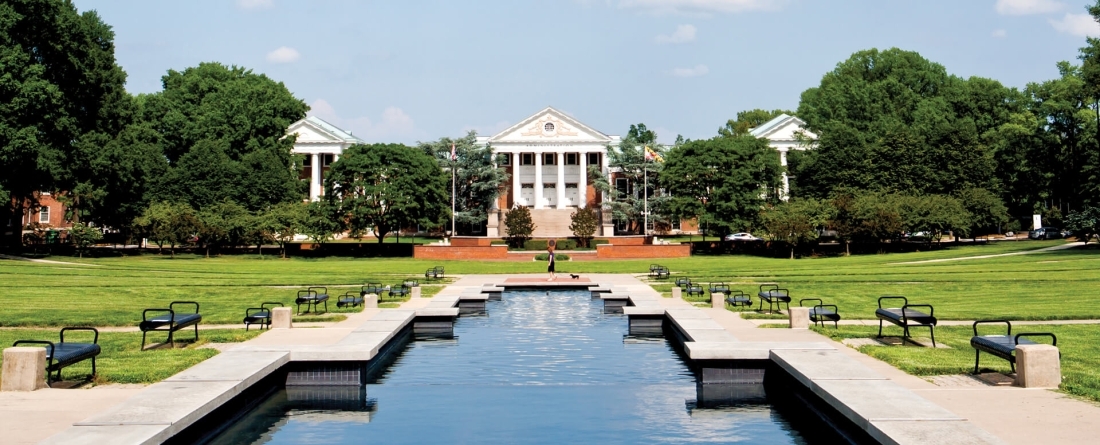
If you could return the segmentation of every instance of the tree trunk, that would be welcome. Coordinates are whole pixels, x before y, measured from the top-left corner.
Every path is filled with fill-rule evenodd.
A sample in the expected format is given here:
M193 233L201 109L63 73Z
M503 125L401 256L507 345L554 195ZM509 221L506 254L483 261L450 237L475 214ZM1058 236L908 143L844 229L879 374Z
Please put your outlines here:
M175 245L173 242L170 246L170 251L171 259L174 259L174 251Z
M791 246L790 251L790 258L791 260L795 259L794 253L795 249L794 246Z
M850 247L850 241L846 240L845 241L845 247L846 251L845 252L845 256L850 256L850 250L849 245Z

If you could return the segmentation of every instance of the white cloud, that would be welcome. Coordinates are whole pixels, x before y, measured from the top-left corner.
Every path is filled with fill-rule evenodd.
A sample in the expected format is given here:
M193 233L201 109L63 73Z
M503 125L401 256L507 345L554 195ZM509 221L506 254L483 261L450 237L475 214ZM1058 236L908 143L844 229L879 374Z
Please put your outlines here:
M688 14L735 13L757 11L770 11L779 9L789 1L787 0L620 0L618 4L620 8L629 9L634 9L655 14L665 14L669 13Z
M700 64L694 67L690 68L675 68L670 72L673 76L686 78L703 76L709 73L709 70L707 66Z
M236 0L238 8L245 10L251 10L268 9L274 7L274 0Z
M992 37L999 38L1005 38L1007 35L1007 31L1003 29L997 29L991 33Z
M1074 14L1066 13L1062 20L1048 19L1049 23L1059 32L1081 37L1100 37L1100 24L1090 14Z
M664 34L658 35L655 39L657 43L674 43L674 44L691 42L695 40L696 34L696 29L693 25L687 24L677 26L676 30L670 34Z
M336 111L333 106L323 99L318 99L310 104L311 109L309 114L316 116L369 142L391 142L398 141L411 142L424 135L417 129L412 118L400 108L392 106L385 108L382 112L380 119L376 121L366 116L347 118L341 117Z
M997 0L995 8L998 13L1004 15L1020 15L1043 14L1061 11L1065 7L1064 3L1054 0Z
M275 63L289 63L297 61L300 57L300 53L296 50L289 47L283 46L267 54L267 61Z

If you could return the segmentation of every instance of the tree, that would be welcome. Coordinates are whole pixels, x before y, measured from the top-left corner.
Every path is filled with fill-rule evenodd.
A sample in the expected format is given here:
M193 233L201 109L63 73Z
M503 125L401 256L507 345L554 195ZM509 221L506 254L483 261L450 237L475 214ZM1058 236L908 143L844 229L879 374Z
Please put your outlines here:
M958 192L956 196L966 211L971 217L971 221L967 226L965 232L975 236L980 234L999 233L1002 226L1009 221L1008 210L1000 198L988 190L977 188L969 188Z
M747 135L749 131L783 114L794 115L794 112L787 110L777 109L769 111L760 109L755 109L751 110L738 112L735 119L728 120L726 124L718 130L718 135L726 137L733 137Z
M504 223L508 233L508 241L511 246L515 248L522 247L531 236L536 227L533 223L529 209L523 206L519 206L512 209L505 213Z
M569 228L578 239L582 247L589 248L589 243L598 228L599 222L598 216L594 209L588 207L580 208L571 214L571 223Z
M455 167L455 221L460 233L470 235L473 228L480 228L486 221L490 210L501 193L501 185L507 181L508 176L505 170L495 165L491 147L477 143L476 132L471 131L465 137L454 139L444 137L437 141L419 144L420 149L436 159L440 168L448 174L445 189L449 196L452 186L449 173ZM452 160L451 155L452 143L455 148L456 159Z
M294 97L282 83L240 67L229 67L216 63L202 63L179 72L171 69L162 79L164 90L143 98L141 119L160 135L164 158L168 161L168 171L151 185L151 196L156 199L186 202L199 209L229 199L251 210L260 210L269 205L303 199L304 188L290 156L295 138L285 136L290 124L304 117L308 108L302 100Z
M267 238L279 243L281 257L286 259L286 243L293 241L296 234L303 231L308 209L307 205L300 202L285 202L271 207L261 214L261 226Z
M663 167L663 163L655 160L646 160L645 153L646 147L661 157L667 152L667 148L655 142L657 137L655 132L646 128L645 124L630 125L626 136L617 147L608 146L606 152L610 169L618 172L617 179L622 179L622 183L612 184L598 166L591 165L588 172L593 188L609 196L604 205L611 213L613 220L625 222L627 232L640 234L644 233L647 205L649 214L648 220L653 223L668 222L668 214L663 211L667 195L659 190L657 179Z
M416 225L435 227L444 222L450 214L448 195L445 191L446 180L435 161L422 151L398 144L375 144L371 145L356 145L348 148L337 162L333 163L325 181L326 193L325 199L335 210L341 224L355 237L372 230L380 243L389 232Z
M941 240L943 234L949 231L967 232L973 218L965 208L960 200L952 196L935 194L937 195L912 196L898 195L893 199L900 204L903 230L913 232L923 232L928 234L929 243Z
M153 241L162 250L164 244L168 244L170 248L170 253L173 260L176 246L187 244L196 234L200 228L200 222L193 209L188 204L178 203L159 202L151 205L135 220L134 224L144 236Z
M778 184L779 161L777 152L769 147L766 141L748 136L733 137L716 137L711 139L690 141L669 151L658 182L671 194L667 207L669 214L682 218L698 218L700 224L728 233L747 230L754 226L765 201L762 196L766 190L775 188Z
M92 227L80 222L75 222L69 230L69 234L73 243L77 248L78 254L81 259L85 249L98 242L103 238L103 234L100 229Z
M252 214L241 205L235 202L226 200L207 207L199 212L198 217L200 224L198 233L199 240L205 248L205 256L209 258L211 247L220 248L226 246L236 246L244 244L250 235L255 231L257 224Z
M980 128L997 128L1009 115L998 108L1012 92L991 81L968 81L948 74L943 66L927 60L916 53L893 48L883 51L874 49L857 52L823 77L819 86L806 90L802 95L797 115L807 123L807 129L819 135L816 148L801 155L797 161L798 190L805 195L825 198L835 189L880 190L910 194L949 194L961 189L977 187L995 190L995 164L989 144L982 140Z
M328 241L332 240L337 232L341 230L343 218L338 208L325 201L315 201L309 203L306 207L301 224L302 233L314 242L322 245Z
M1086 244L1093 236L1100 235L1100 206L1088 206L1081 210L1069 213L1065 219L1065 227L1076 235L1079 240L1083 240Z
M833 210L827 201L823 201L810 198L793 198L787 201L770 206L761 213L761 219L765 228L773 240L785 242L790 248L790 259L794 259L795 250L801 244L818 238L818 229L824 226L832 215Z
M0 134L0 194L6 198L0 212L0 221L22 221L25 211L37 207L37 193L72 190L76 183L90 179L74 168L75 143L90 134L117 134L129 120L132 110L129 96L125 90L125 74L115 61L112 29L94 12L79 13L71 2L66 0L17 0L0 3L0 80ZM12 246L21 246L21 231L13 226L12 237L5 241Z

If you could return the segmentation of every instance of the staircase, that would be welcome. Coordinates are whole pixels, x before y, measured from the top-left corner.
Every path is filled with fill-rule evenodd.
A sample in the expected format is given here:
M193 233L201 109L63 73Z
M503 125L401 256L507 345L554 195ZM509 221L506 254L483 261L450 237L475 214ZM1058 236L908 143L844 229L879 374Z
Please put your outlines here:
M531 209L532 221L536 227L532 236L538 238L546 238L551 237L560 238L571 237L573 234L569 227L571 223L571 214L577 210L574 208L568 208L564 209Z

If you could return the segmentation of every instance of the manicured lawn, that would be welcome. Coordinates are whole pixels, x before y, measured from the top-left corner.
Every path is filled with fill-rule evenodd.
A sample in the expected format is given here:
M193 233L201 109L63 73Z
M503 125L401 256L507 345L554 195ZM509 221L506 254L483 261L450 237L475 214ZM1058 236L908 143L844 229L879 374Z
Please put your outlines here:
M913 346L863 346L859 348L860 352L884 361L910 374L921 376L958 374L968 374L973 371L975 351L968 343L973 333L971 326L942 326L936 328L936 341L951 348L929 348ZM1014 326L1013 332L1052 332L1058 337L1063 377L1061 388L1064 392L1100 402L1100 325L1042 325L1038 326ZM838 329L814 327L815 331L839 340L846 338L870 338L878 334L877 326L842 326ZM1007 373L1011 370L1008 362L988 354L981 354L981 369ZM900 335L900 328L887 325L883 335ZM1000 326L983 327L982 334L997 334ZM927 329L917 329L913 331L917 337L927 337Z
M242 342L261 334L260 330L204 330L199 332L199 343L190 343L194 332L179 332L176 349L160 348L141 351L141 332L100 332L99 341L102 351L97 358L97 370L96 383L153 383L164 379L217 354L218 350L196 347L208 343ZM0 329L0 345L7 347L17 340L32 339L58 341L58 329ZM90 360L63 369L62 376L64 380L85 380L91 373ZM82 332L66 335L68 341L91 341L91 334ZM149 333L150 343L164 341L166 333Z

